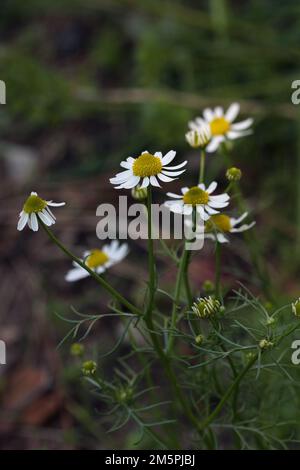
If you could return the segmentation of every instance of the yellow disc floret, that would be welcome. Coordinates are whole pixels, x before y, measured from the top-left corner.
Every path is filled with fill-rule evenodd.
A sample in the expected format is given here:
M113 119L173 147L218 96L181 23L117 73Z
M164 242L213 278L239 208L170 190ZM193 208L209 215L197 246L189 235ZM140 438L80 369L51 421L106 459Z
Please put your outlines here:
M230 219L231 218L226 215L222 214L212 215L211 217L206 223L206 231L211 232L209 231L213 231L217 229L222 232L229 232L232 228L231 224Z
M102 266L109 261L109 258L107 254L100 250L96 249L92 251L86 259L86 264L89 268L94 269L99 267Z
M28 213L28 214L41 212L47 206L47 202L36 195L30 195L26 201L23 208L24 212Z
M230 123L223 117L219 117L221 118L216 118L211 121L210 124L211 131L212 135L223 135L227 133L230 127Z
M207 192L196 186L191 188L184 194L183 199L184 204L188 204L194 206L202 204L207 204L209 200L209 195Z
M162 163L160 158L153 155L149 153L144 153L138 157L135 161L133 165L133 172L135 176L143 177L147 177L154 176L160 173L162 169Z

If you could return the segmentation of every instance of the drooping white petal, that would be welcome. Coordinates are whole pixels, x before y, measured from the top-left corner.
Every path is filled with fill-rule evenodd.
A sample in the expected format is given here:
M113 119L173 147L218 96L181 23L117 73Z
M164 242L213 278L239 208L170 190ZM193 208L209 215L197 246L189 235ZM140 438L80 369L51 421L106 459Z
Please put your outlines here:
M180 175L186 171L184 168L184 170L172 171L168 171L164 169L163 169L161 173L168 176L175 177Z
M28 221L29 215L24 211L22 211L18 222L17 229L18 231L22 231L26 225Z
M230 230L230 232L235 233L243 232L248 230L252 228L256 223L254 220L253 222L249 224L245 224L239 227L233 228Z
M253 124L253 120L252 118L248 118L248 119L241 121L237 123L234 123L230 126L231 130L235 131L239 131L248 129Z
M242 221L248 216L248 212L247 211L245 212L238 218L230 218L230 223L232 227L236 226L237 225Z
M154 176L150 176L150 184L153 186L157 187L161 187L156 177Z
M215 152L219 146L221 142L222 142L225 140L224 136L214 136L209 144L207 145L206 150L209 153Z
M170 197L172 197L176 199L182 199L182 196L171 192L167 192L167 196Z
M172 150L170 150L162 159L162 161L163 165L167 165L174 159L176 155L176 151Z
M129 179L122 184L123 188L126 189L130 189L134 187L139 183L140 179L140 177L138 176L132 175Z
M207 205L206 208L207 213L211 215L214 215L219 213L220 212L216 210Z
M170 182L175 181L173 180L177 178L170 178L170 177L165 175L161 173L160 173L157 175L158 179L159 179L164 182Z
M81 267L77 267L77 268L72 269L66 274L65 279L65 280L69 282L73 282L87 277L90 275L86 270Z
M42 221L46 226L51 226L53 223L52 218L51 220L50 216L48 217L44 211L40 211L38 214L38 215Z
M150 182L149 177L144 177L143 181L140 187L142 189L148 187Z
M185 161L175 166L168 166L164 169L169 170L176 170L180 168L181 168L187 164L187 161Z
M229 107L225 115L226 120L230 122L234 121L236 118L238 114L240 109L240 105L237 103L232 103Z
M31 213L30 217L31 229L36 232L37 230L38 232L38 221L37 217L35 213Z

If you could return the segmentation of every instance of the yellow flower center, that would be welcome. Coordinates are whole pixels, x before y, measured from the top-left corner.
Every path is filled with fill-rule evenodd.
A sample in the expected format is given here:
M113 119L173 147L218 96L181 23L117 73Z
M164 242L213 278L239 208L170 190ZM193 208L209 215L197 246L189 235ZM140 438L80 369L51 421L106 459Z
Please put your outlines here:
M230 219L227 215L222 214L218 214L216 215L212 215L211 217L206 223L205 227L207 232L215 231L213 230L217 229L223 232L228 232L232 229Z
M230 127L230 123L223 117L219 118L217 118L213 119L210 123L211 133L213 135L224 135L228 131Z
M103 266L109 259L108 255L102 251L97 249L91 251L90 255L88 256L86 260L86 264L89 268L94 269L100 266Z
M140 155L135 161L133 165L133 172L135 176L144 177L154 176L160 173L162 169L162 163L159 157L157 157L149 153L145 153L145 154Z
M35 195L30 195L26 201L23 207L24 211L29 214L33 213L37 213L41 211L47 206L47 202L39 197Z
M193 206L194 206L202 204L207 204L209 200L209 194L205 191L196 186L191 188L184 194L183 198L184 204L189 204Z

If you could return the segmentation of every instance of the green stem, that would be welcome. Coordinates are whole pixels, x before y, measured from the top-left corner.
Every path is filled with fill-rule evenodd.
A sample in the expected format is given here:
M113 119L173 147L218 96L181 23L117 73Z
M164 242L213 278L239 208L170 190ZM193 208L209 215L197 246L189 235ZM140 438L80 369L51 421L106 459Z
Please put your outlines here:
M148 259L149 281L149 297L146 312L146 316L152 324L152 315L154 304L154 300L156 288L156 271L155 266L154 251L152 235L152 193L151 186L148 187L147 198L148 224Z
M217 241L216 240L215 259L215 288L216 298L222 300L222 295L221 282L221 244Z
M241 381L248 371L256 361L258 357L258 354L255 354L255 355L249 362L243 370L238 374L236 378L231 385L227 390L218 404L212 413L200 424L200 428L203 430L210 425L215 418L216 418L223 408L227 401L235 390L239 385Z
M71 253L56 237L44 223L39 219L40 224L46 232L50 239L71 259L88 272L102 287L108 291L113 298L114 298L135 315L142 315L139 309L133 305L120 294L105 280L94 271L87 266L81 259Z
M205 163L206 157L205 150L203 149L201 150L200 163L199 179L199 183L203 183L204 181Z

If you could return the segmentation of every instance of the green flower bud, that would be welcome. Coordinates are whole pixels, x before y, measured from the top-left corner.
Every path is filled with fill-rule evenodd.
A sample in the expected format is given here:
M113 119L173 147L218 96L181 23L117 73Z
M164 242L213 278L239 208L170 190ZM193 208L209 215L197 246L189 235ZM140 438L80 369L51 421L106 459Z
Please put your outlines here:
M73 343L70 348L70 352L72 356L77 356L79 357L83 355L84 351L85 348L84 348L83 344L79 343Z
M131 194L133 198L134 199L140 201L145 200L147 197L147 188L141 188L138 186L137 186L132 189Z
M274 345L274 343L265 338L266 339L262 339L259 343L259 347L263 350L271 349Z
M299 298L293 303L292 304L292 311L296 317L300 318L300 298Z
M94 375L97 369L97 364L95 361L89 360L87 361L85 361L82 365L82 373L87 376L89 376Z
M200 334L195 337L195 341L197 345L201 345L203 342L205 338L203 335Z
M209 294L215 291L215 287L214 283L210 280L205 280L202 285L202 288L205 293Z
M116 400L120 403L127 403L131 401L133 397L134 392L132 388L130 387L120 387L116 392Z
M242 175L242 173L240 169L235 167L230 167L226 172L226 176L227 180L232 181L238 181L241 179Z

